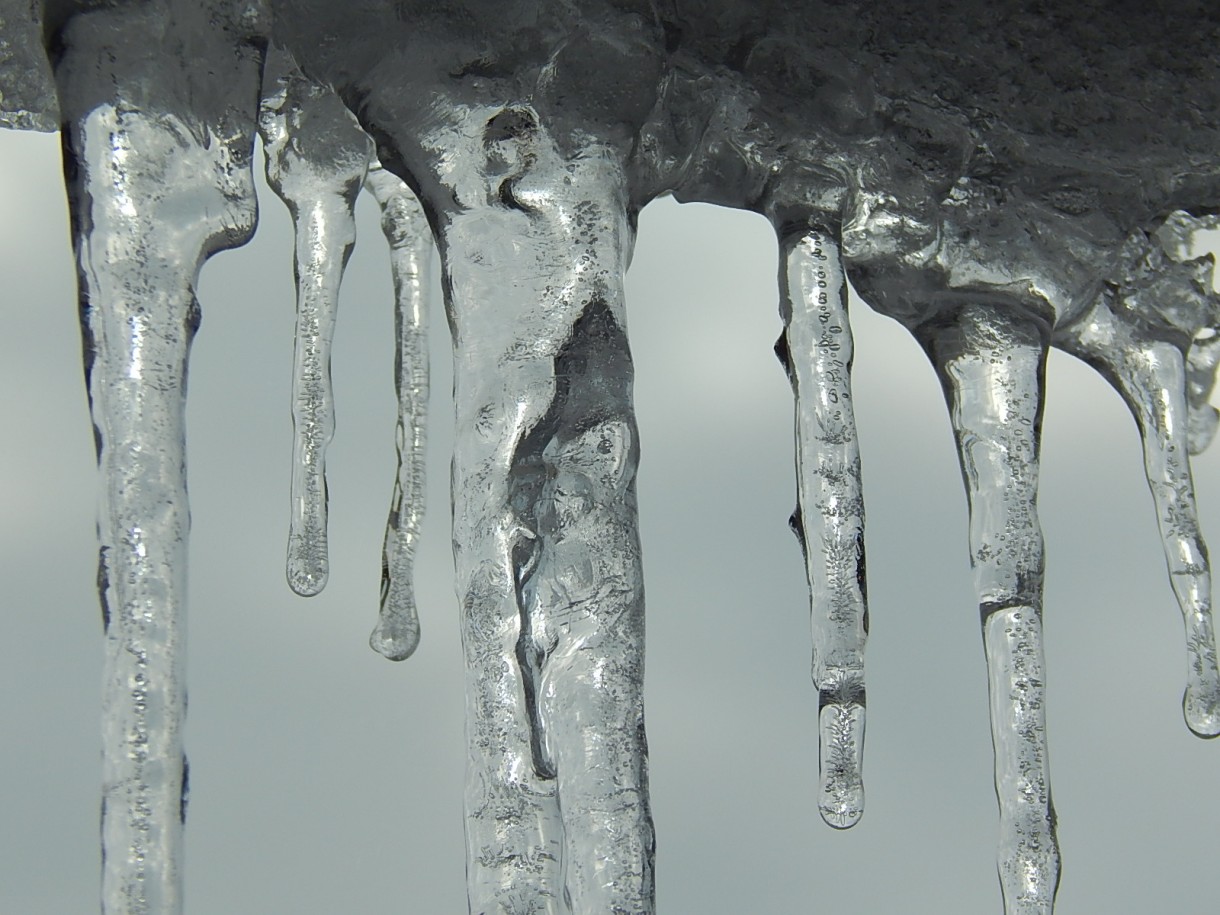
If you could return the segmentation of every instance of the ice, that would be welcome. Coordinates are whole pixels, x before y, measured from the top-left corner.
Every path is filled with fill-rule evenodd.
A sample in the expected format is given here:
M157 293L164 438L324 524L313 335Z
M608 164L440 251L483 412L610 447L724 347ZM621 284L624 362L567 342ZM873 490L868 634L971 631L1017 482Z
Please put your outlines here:
M819 692L819 722L822 781L819 809L825 822L839 829L854 826L863 813L862 764L865 704L863 652L868 630L865 581L864 516L860 461L850 383L853 346L847 311L847 287L835 239L823 227L794 227L781 234L781 310L785 319L783 354L796 396L796 455L799 499L794 521L807 562L813 624L813 680Z
M294 450L292 480L292 504L287 563L287 582L298 595L311 596L321 592L328 578L326 450L333 437L335 423L330 358L341 279L355 241L355 199L362 186L372 151L371 141L331 91L302 75L289 54L274 47L267 60L259 128L265 150L268 183L290 209L295 227L295 269L297 297L293 395Z
M1044 915L1051 911L1059 879L1059 855L1050 790L1045 731L1045 666L1042 643L1043 541L1036 508L1046 350L1045 331L1031 321L1016 319L1005 311L969 306L918 332L945 389L970 507L970 555L987 659L997 795L1001 813L999 869L1006 910L1011 915Z
M1220 318L1220 299L1213 287L1213 255L1193 258L1192 235L1209 224L1177 211L1152 233L1137 232L1129 239L1112 283L1083 320L1064 331L1060 345L1096 367L1123 397L1136 420L1143 442L1146 477L1152 494L1172 587L1184 618L1188 659L1187 684L1182 703L1187 726L1200 737L1220 735L1220 684L1211 607L1211 579L1208 552L1200 530L1189 458L1210 441L1215 412L1205 400L1215 381L1211 337Z
M288 580L298 594L317 594L328 578L325 454L334 426L329 361L339 282L354 240L353 204L365 184L381 204L395 272L399 466L385 539L381 614L371 645L395 660L415 651L419 628L411 582L422 504L427 263L435 233L454 349L453 540L467 682L467 861L471 911L652 912L654 852L643 722L643 591L634 484L639 455L623 285L641 206L664 193L763 213L779 234L784 361L796 394L797 513L810 586L822 775L818 809L833 827L852 826L863 811L864 504L849 376L853 347L844 295L849 277L871 307L905 325L926 349L944 384L970 504L970 551L986 652L1001 829L1000 874L1008 915L1051 912L1060 873L1045 737L1042 542L1036 508L1045 359L1050 345L1083 357L1117 388L1136 416L1170 576L1188 630L1187 725L1202 737L1220 733L1220 697L1208 569L1188 462L1214 435L1217 307L1210 260L1195 257L1195 234L1216 225L1220 60L1215 53L1216 6L1187 4L1176 16L1100 2L1046 14L1019 5L803 4L712 2L681 11L652 3L508 4L466 0L423 6L164 2L2 7L0 79L5 124L44 128L62 121L81 281L87 368L102 479L99 537L108 652L104 708L103 900L106 911L180 911L181 823L185 810L183 635L187 525L183 405L198 269L213 252L242 243L254 228L249 159L256 125L263 133L270 182L291 209L296 229L297 323L293 407L295 433ZM51 56L28 53L43 34Z
M238 55L223 76L199 72L172 48L175 40L198 42L200 53L220 53L227 21L205 29L205 10L106 10L73 19L65 28L55 74L65 121L68 186L79 272L86 375L97 446L101 496L98 514L100 553L98 581L105 625L106 658L103 675L102 910L107 913L174 913L182 910L182 825L186 817L187 781L182 729L186 706L185 597L189 519L186 484L184 412L188 351L201 314L194 290L201 264L214 251L242 243L254 230L255 212L250 162L260 60L253 54ZM118 55L109 40L113 30L133 42L156 33L169 41L148 53ZM198 112L180 112L176 90L189 88L232 107Z
M404 660L418 647L420 631L413 586L414 561L425 504L425 440L429 386L427 333L433 273L433 247L431 231L421 206L409 187L374 160L365 179L365 188L377 199L382 211L382 228L390 248L394 284L397 345L394 368L399 410L396 437L398 468L384 540L380 619L369 641L374 649L392 660Z

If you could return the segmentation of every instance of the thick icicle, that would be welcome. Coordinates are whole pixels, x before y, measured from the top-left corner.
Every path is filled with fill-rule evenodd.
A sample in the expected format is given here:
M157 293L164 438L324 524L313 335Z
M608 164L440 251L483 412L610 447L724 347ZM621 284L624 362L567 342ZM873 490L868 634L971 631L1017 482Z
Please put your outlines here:
M292 398L294 437L290 525L286 572L290 587L301 596L314 596L324 588L328 576L326 450L334 434L334 407L330 371L331 345L342 275L355 241L354 207L372 152L372 143L334 93L303 76L287 53L274 47L269 55L263 103L259 115L259 129L264 142L268 183L290 209L295 227L295 266L297 305Z
M105 627L103 702L102 911L108 915L173 915L182 911L182 830L186 810L187 780L183 743L188 511L185 468L184 415L188 351L200 317L195 290L200 265L216 250L242 243L254 229L255 213L250 162L260 54L213 3L169 13L159 7L99 11L73 18L61 32L56 74L65 125L65 159L79 273L86 373L101 473L99 589ZM181 109L180 100L198 93L218 102L206 118ZM184 42L214 66L197 67L193 55L179 53Z
M429 297L433 283L433 247L431 231L420 202L405 184L374 160L365 179L365 187L375 196L382 210L381 226L389 244L395 294L395 325L396 329L395 380L399 409L396 436L398 467L384 540L380 616L369 642L373 648L389 659L402 660L414 653L421 635L413 587L414 558L425 506L425 446L429 385L429 362L427 332Z
M1215 378L1189 359L1183 348L1195 349L1194 337L1201 329L1214 327L1220 317L1220 298L1212 289L1212 259L1182 262L1163 230L1150 238L1137 232L1126 247L1126 274L1103 295L1084 319L1063 331L1057 344L1093 365L1120 393L1135 417L1142 438L1146 476L1151 491L1172 586L1185 622L1188 662L1182 710L1189 729L1202 738L1220 736L1220 677L1212 613L1210 562L1200 529L1189 456L1207 442L1198 438L1201 416L1212 410L1205 400Z
M1041 327L1013 310L966 305L947 320L939 317L915 329L940 375L948 401L970 507L970 549L988 668L996 789L1001 818L999 869L1006 915L1051 915L1059 877L1059 855L1051 797L1045 733L1044 695L1045 683L1042 637L1043 541L1036 513L1036 504L1046 345Z
M653 830L648 807L643 719L643 597L634 482L639 450L630 395L632 371L624 329L623 276L634 239L619 153L587 141L576 154L564 154L534 109L523 106L468 111L453 133L466 138L450 160L463 205L442 213L439 222L455 353L456 444L453 471L455 561L467 671L469 763L466 794L469 902L471 912L652 913Z
M865 719L864 649L868 627L865 581L864 514L859 451L850 386L853 345L847 310L847 288L835 237L821 226L779 226L781 306L786 328L781 347L796 397L796 459L799 502L793 521L804 550L811 597L813 632L813 680L818 690L821 780L819 810L827 824L842 829L856 824L863 813L862 759Z

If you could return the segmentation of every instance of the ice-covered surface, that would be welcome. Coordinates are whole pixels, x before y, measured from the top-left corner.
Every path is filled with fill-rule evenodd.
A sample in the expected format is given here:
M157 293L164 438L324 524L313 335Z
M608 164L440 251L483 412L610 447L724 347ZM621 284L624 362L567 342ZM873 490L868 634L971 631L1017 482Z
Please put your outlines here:
M59 128L58 105L50 67L42 39L42 4L36 0L3 0L0 4L0 126L53 132Z
M1186 454L1209 439L1215 418L1208 405L1217 317L1210 262L1182 253L1219 200L1217 12L1210 5L1159 12L1107 2L1033 14L1018 5L805 5L708 3L676 10L643 4L495 5L471 0L405 11L389 4L272 3L274 36L306 71L263 95L268 174L297 221L298 309L294 507L288 578L300 593L316 593L327 578L325 450L334 423L329 381L330 330L369 143L324 88L329 83L374 138L381 163L415 188L440 247L455 362L454 543L468 682L467 846L470 905L477 911L651 911L653 858L642 713L642 585L634 494L637 453L622 293L639 207L661 192L753 210L769 217L784 247L785 359L797 398L798 512L814 608L814 678L821 695L822 815L835 826L851 826L862 814L864 583L861 475L851 407L849 330L841 281L845 269L871 306L907 325L928 352L945 386L971 508L971 555L990 676L996 786L1001 808L1001 881L1009 914L1050 912L1059 873L1047 768L1042 633L1043 548L1035 503L1047 346L1081 354L1123 393L1139 422L1166 555L1188 634L1187 724L1204 737L1220 728L1209 575ZM177 826L161 793L185 790L177 731L183 709L178 605L183 581L185 534L184 458L162 460L177 476L127 480L146 452L181 444L181 384L194 316L192 270L251 228L248 162L267 10L217 1L204 5L52 6L47 16L82 267L91 384L104 480L103 570L128 564L163 600L122 618L139 670L110 667L118 698L106 718L130 738L105 743L132 816L106 809L107 906L175 908ZM409 290L399 360L401 470L387 538L383 617L372 643L391 658L410 655L418 636L410 585L416 507L402 513L403 479L412 491L422 438L422 360L403 375L403 353L420 353L418 294ZM34 126L37 71L21 63L3 72L14 124ZM147 683L165 692L165 728L146 727ZM179 387L143 381L145 350ZM130 441L138 457L116 461L111 440ZM293 65L278 51L267 86ZM144 747L166 740L149 769Z

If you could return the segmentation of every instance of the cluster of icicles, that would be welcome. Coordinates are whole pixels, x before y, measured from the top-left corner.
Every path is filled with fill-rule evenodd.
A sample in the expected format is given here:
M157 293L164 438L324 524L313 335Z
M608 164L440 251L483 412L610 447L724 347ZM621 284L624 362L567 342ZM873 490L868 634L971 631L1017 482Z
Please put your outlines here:
M425 337L432 235L438 224L454 338L457 413L454 537L468 677L468 875L471 912L652 912L653 836L645 776L642 699L642 600L633 485L637 450L620 283L634 236L615 159L592 139L581 155L567 156L527 104L468 109L461 123L481 125L477 138L439 129L419 145L439 151L436 183L452 189L452 210L426 213L414 195L377 161L373 143L334 94L302 75L286 53L271 50L258 117L271 185L295 219L298 301L293 404L295 447L287 572L295 592L316 595L327 582L325 451L334 429L328 360L339 282L354 240L353 205L362 187L376 195L391 249L396 297L399 468L385 540L381 616L370 642L389 659L408 658L420 639L410 580L423 503L423 442L428 383ZM103 907L110 914L181 911L182 728L182 609L187 527L182 419L186 357L197 318L193 279L208 253L246 240L254 226L247 162L234 158L243 125L201 143L187 121L74 96L60 87L69 147L77 157L78 254L86 296L86 353L103 484L101 589L107 622ZM1068 321L1042 321L986 295L945 309L935 321L905 315L943 380L971 504L970 546L987 656L1002 838L998 861L1009 915L1051 912L1059 870L1044 734L1041 622L1043 547L1035 511L1045 358L1051 344L1091 362L1117 388L1137 418L1170 574L1187 631L1186 723L1201 737L1220 734L1220 693L1206 551L1199 532L1188 458L1211 440L1217 415L1207 403L1220 350L1211 258L1195 258L1193 236L1219 221L1179 212L1131 235L1092 305ZM769 208L781 249L780 292L785 331L776 349L795 389L798 505L791 522L805 550L810 587L821 750L820 811L832 827L851 827L863 813L865 588L863 495L850 385L852 357L845 266L885 234L885 199L839 226ZM964 180L946 205L968 218L992 204ZM68 31L67 46L87 57L90 37ZM869 301L887 311L883 277ZM490 180L498 199L472 204ZM945 272L971 269L970 251ZM252 50L236 69L263 66Z

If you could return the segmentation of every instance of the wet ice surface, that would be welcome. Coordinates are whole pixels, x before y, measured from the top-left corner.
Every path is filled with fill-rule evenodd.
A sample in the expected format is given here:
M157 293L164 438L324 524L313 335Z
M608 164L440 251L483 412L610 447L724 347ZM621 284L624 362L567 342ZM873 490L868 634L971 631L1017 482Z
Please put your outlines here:
M790 392L770 349L781 326L774 308L773 233L763 220L662 202L644 212L631 281L637 408L644 447L640 484L650 606L648 691L653 807L662 836L657 907L728 915L750 909L765 873L768 900L794 912L816 897L827 905L885 911L902 898L911 912L940 915L950 897L970 911L997 911L985 696L964 546L964 503L940 391L925 359L901 329L854 304L856 406L869 458L871 592L875 614L870 659L869 812L858 828L840 835L819 823L812 768L817 753L809 690L803 569L785 520L793 505ZM202 273L205 319L194 346L189 420L193 530L191 708L187 739L194 769L187 860L188 911L289 909L304 914L394 909L406 885L421 911L462 911L465 901L461 824L462 689L444 510L429 514L417 567L427 645L405 666L391 668L361 645L360 633L375 602L380 525L394 472L391 289L372 198L357 207L363 239L350 264L334 371L344 431L331 452L333 568L327 591L307 604L289 594L282 581L283 508L293 291L289 270L268 273L266 263L291 264L291 222L264 189L263 231L249 247L221 256ZM1196 910L1195 883L1216 861L1214 793L1195 790L1215 777L1212 747L1191 737L1173 712L1181 654L1130 414L1090 369L1053 356L1039 509L1050 550L1047 618L1055 797L1072 853L1057 912ZM0 397L6 427L24 430L2 450L7 476L27 483L4 491L4 565L9 629L2 675L12 738L4 755L3 909L92 911L96 898L97 625L93 605L93 456L78 367L70 253L57 178L56 138L0 133L5 167L4 199L24 215L20 230L5 218L1 251L13 301L46 304L12 311L0 366L6 391L38 389L42 398ZM431 503L445 505L450 421L438 401L430 445ZM1212 451L1195 460L1204 529L1220 531ZM1156 805L1138 804L1130 788L1157 770L1176 774L1158 783ZM693 307L707 317L687 346L672 346ZM447 344L434 354L434 392L449 388ZM766 759L766 774L738 793L724 790ZM732 486L742 491L726 510L706 495ZM719 431L732 416L742 439L726 449ZM914 516L946 535L911 539ZM1156 672L1137 683L1123 657ZM352 843L315 841L321 824ZM708 578L706 562L736 573ZM234 436L247 443L235 465Z
M651 910L652 860L641 724L642 623L634 490L636 426L631 412L620 276L631 249L628 200L633 188L618 129L649 112L650 45L628 20L614 22L630 38L613 53L632 56L631 77L620 96L600 96L595 80L551 97L576 57L606 66L601 39L560 43L538 82L538 102L499 108L500 98L433 105L425 126L390 92L363 107L400 170L412 161L442 238L458 365L455 539L468 681L467 841L472 906L552 911ZM1009 913L1048 912L1058 872L1046 764L1041 533L1034 513L1042 362L1048 342L1080 353L1123 389L1144 429L1146 465L1171 574L1188 628L1187 722L1198 734L1214 734L1218 693L1206 566L1183 452L1208 433L1202 399L1210 347L1174 363L1174 341L1215 330L1215 302L1187 291L1190 269L1171 265L1113 273L1114 226L1088 213L1112 205L1110 184L1040 188L1040 197L1002 199L984 175L963 176L939 204L888 162L850 193L842 245L871 302L915 331L939 370L948 397L971 505L970 553L989 666L996 781L1001 803L1001 878ZM145 204L180 184L127 185L127 177L165 165L123 152L134 128L175 135L184 150L196 142L172 111L147 125L137 108L110 130L119 194L100 197L80 159L90 200L114 208L139 231L114 234L105 221L81 219L83 276L93 293L94 397L105 478L102 533L106 570L118 570L116 640L132 644L108 668L122 700L106 717L125 736L106 741L113 794L103 819L110 905L140 910L177 907L177 827L167 814L185 783L175 731L183 709L176 616L141 610L143 581L167 609L181 602L185 565L159 554L185 548L185 494L175 400L194 313L177 280L217 246L197 235L191 200L159 220L175 235L166 271L156 255L124 280L141 256L105 257L106 249L143 244ZM846 395L832 354L844 341L814 344L817 374L803 383L797 370L800 495L814 593L815 680L821 693L822 815L840 827L859 819L864 696L859 654L864 632L862 535L855 452L822 463L855 438L831 404ZM335 256L299 256L347 242L306 203L296 205L299 265L296 518L290 540L289 577L301 593L316 593L326 578L326 486L321 459L332 425L328 378ZM402 467L387 540L382 619L373 645L392 657L409 655L418 634L407 598L413 540L390 541L402 527ZM835 84L814 99L837 130L855 131L865 96ZM799 178L787 174L748 206L776 215L810 206ZM400 402L398 442L412 486L420 385L411 379ZM751 150L766 137L750 121L718 111L713 126ZM766 41L746 59L748 76L770 87ZM574 131L566 113L592 99L610 106ZM187 183L205 178L219 147L207 141ZM69 102L80 105L95 89L68 70ZM148 724L149 686L172 696ZM806 478L812 462L827 489L812 498ZM688 197L724 163L703 163ZM185 312L141 309L166 295ZM940 152L931 151L924 178L935 183ZM813 208L840 206L831 187ZM92 114L76 123L87 149ZM113 460L125 442L134 445L132 461ZM746 167L766 171L769 149ZM869 155L847 138L844 156ZM1047 341L1047 308L1059 323ZM806 332L794 318L788 342ZM335 175L351 193L360 180ZM817 314L839 328L845 315ZM331 290L311 303L308 288ZM144 475L146 461L168 472Z

